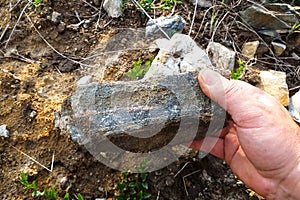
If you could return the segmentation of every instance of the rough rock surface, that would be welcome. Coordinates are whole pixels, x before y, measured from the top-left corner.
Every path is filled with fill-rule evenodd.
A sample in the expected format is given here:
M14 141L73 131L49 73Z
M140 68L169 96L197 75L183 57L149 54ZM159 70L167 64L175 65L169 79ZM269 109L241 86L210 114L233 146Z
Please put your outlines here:
M182 31L186 23L184 19L180 16L179 15L175 15L173 16L159 17L159 18L151 20L148 21L146 27L146 37L152 36L157 34L165 36L164 35L160 29L161 29L170 37L171 37L176 33L178 33Z
M106 12L107 12L110 17L117 18L121 16L123 14L122 9L122 0L105 0L103 4L103 7Z
M222 45L219 43L214 42L210 42L208 45L206 50L208 55L209 55L210 59L213 64L218 70L222 75L226 76L234 69L235 61L235 52Z
M288 32L294 24L296 24L299 22L295 14L293 14L293 8L292 8L287 4L266 4L265 7L257 4L252 6L245 10L240 12L241 15L244 20L255 29L258 30L277 30L284 31ZM284 7L289 10L283 10Z
M289 92L288 87L286 81L286 74L283 72L276 71L272 70L268 71L261 71L260 74L260 78L261 82L256 86L268 93L274 97L284 106L288 106L289 102Z
M160 62L166 64L161 70L158 63L152 66L144 79L132 82L110 82L102 83L96 82L84 84L80 84L74 94L66 101L62 108L60 124L60 128L67 129L73 139L77 141L81 144L86 144L92 141L106 141L108 138L122 148L131 151L148 151L159 148L164 145L170 143L174 145L190 141L196 137L204 137L208 129L211 134L216 130L223 127L226 116L224 111L210 101L200 90L197 80L197 72L210 63L208 58L202 49L202 56L197 49L194 41L186 35L176 34L170 41L160 42L160 47L163 52L169 55L168 62ZM176 69L169 69L176 57L181 59ZM175 43L181 40L181 44ZM194 59L192 63L189 58ZM197 54L198 59L194 60ZM172 46L168 44L178 44Z
M160 50L158 54L153 61L151 67L145 76L145 78L177 74L188 72L200 71L202 69L208 67L212 68L212 65L207 55L204 50L199 47L189 36L181 34L175 34L170 40L164 39L160 39L156 40L157 45Z
M257 49L259 45L259 41L251 41L253 42L248 42L243 45L242 53L245 58L246 56L247 61L249 59L251 59L255 58L255 56Z

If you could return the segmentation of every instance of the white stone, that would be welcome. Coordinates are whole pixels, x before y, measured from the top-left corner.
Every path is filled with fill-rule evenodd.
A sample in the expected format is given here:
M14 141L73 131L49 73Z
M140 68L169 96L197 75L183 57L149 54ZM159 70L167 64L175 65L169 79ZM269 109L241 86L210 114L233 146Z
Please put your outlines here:
M284 106L288 106L289 102L289 92L288 87L286 81L286 74L287 73L278 71L271 70L269 71L262 71L260 72L260 76L261 82L256 86L258 87L271 95L279 102Z
M123 7L122 2L122 0L105 0L103 4L104 11L105 10L108 14L109 16L113 18L117 18L121 16L123 14L122 5Z
M300 123L300 91L297 92L297 93L290 98L289 111L291 115L295 120L296 121L299 123Z
M272 46L273 46L274 50L276 56L280 56L285 50L286 49L286 45L282 43L276 42L271 42Z
M230 72L234 69L235 61L235 52L222 45L219 43L214 42L210 42L207 47L206 51L212 63L218 70L221 74L225 75L230 74Z
M208 8L213 6L213 5L212 1L208 0L193 0L193 3L195 6L196 2L199 7Z
M259 45L259 41L251 41L253 42L248 42L243 45L242 53L244 57L248 58L246 59L251 59L255 57L256 52Z
M90 81L91 83L92 76L88 75L89 76L84 76L77 81L77 86L88 84Z
M9 132L6 127L6 125L1 125L0 128L0 136L8 138L6 137L9 137Z
M193 39L186 35L177 33L169 40L165 39L161 39L155 40L160 50L152 63L150 68L144 78L153 77L161 75L172 75L190 71L199 71L204 68L209 67L212 65L205 51L196 44Z

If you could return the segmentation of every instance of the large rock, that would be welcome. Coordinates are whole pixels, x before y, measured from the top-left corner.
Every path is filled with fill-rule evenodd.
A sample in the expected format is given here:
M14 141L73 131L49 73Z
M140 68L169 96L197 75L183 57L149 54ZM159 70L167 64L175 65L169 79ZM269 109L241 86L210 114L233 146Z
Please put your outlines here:
M98 159L105 163L109 160L111 167L118 168L120 161L119 156L124 154L127 159L136 159L135 153L147 153L147 160L151 154L154 163L160 166L172 161L172 146L191 141L195 138L203 138L208 134L212 134L223 127L226 116L226 112L206 97L200 89L197 79L198 71L211 64L204 51L197 47L192 39L186 35L176 34L170 41L164 40L159 40L161 50L165 56L163 61L156 58L156 64L152 65L146 77L139 81L125 82L89 82L81 81L73 95L67 99L62 107L61 116L58 126L63 130L67 130L72 139L83 145ZM177 61L176 67L171 63ZM125 152L135 152L130 154Z
M261 82L256 86L258 87L271 95L276 99L284 106L288 106L289 102L289 92L288 87L286 81L286 74L283 72L276 71L272 70L268 71L261 71L260 74L260 78Z
M106 12L107 12L110 17L116 18L120 17L123 13L123 8L122 10L123 5L122 4L122 0L105 0L103 4L103 7Z
M299 22L295 14L292 14L296 11L295 10L287 4L266 4L265 7L261 5L256 4L243 11L240 12L242 18L250 25L255 29L258 30L276 30L282 32L289 32L292 26L295 24L299 23ZM286 7L286 10L282 9Z

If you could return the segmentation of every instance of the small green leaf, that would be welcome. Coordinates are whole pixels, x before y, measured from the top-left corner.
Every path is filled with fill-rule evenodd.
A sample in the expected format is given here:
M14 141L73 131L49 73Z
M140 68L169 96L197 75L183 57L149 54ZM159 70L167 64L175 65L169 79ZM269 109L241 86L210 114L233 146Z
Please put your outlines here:
M22 172L20 175L20 183L25 186L28 184L28 175L27 174Z
M143 184L142 182L142 187L147 190L148 188L148 183L144 182Z
M143 198L146 199L150 198L152 195L148 193L144 193L146 194L143 194Z
M68 192L64 195L63 200L69 200L70 198L70 196Z
M53 200L56 199L57 195L55 189L53 188L51 188L49 194L48 198L52 200L53 198Z
M131 182L128 184L129 185L127 186L132 188L136 186L136 183L135 182Z
M84 200L83 196L79 193L78 192L77 199L80 200Z

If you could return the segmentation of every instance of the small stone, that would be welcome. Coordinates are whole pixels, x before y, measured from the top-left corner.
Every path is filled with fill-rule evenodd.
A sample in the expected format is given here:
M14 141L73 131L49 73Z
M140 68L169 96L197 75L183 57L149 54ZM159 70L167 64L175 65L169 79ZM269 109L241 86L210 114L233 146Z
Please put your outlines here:
M3 137L8 138L9 136L9 132L6 127L6 125L1 125L0 128L0 137Z
M92 76L88 75L89 76L85 76L81 78L77 81L77 86L84 85L84 84L88 84L91 80Z
M60 22L58 26L57 25L57 29L58 33L63 33L64 32L66 28L66 24L64 22Z
M196 2L198 6L204 8L208 8L213 6L212 1L208 0L193 0L193 3L195 6Z
M211 61L216 68L218 68L218 70L221 74L226 76L234 69L235 61L235 52L231 50L219 43L214 42L210 42L208 45L206 50L208 55L209 55Z
M242 51L243 57L244 55L247 59L251 59L255 57L256 52L259 45L259 41L251 41L253 42L248 42L244 44Z
M30 115L30 118L35 118L37 116L37 112L34 110L30 113L29 117Z
M52 13L51 20L51 21L55 23L55 24L59 24L62 20L62 16L61 13L55 11Z
M173 15L175 16L160 17L156 19L150 20L147 22L146 29L146 37L152 36L157 34L164 35L161 31L160 28L170 37L171 37L176 33L180 33L183 29L186 23L184 19L181 16L177 15Z
M120 17L123 13L122 4L122 0L105 0L103 4L104 11L105 10L108 14L109 16L113 18L117 18Z
M277 56L283 55L282 54L285 50L286 49L286 45L282 43L276 42L271 42L272 45L274 49L276 57Z
M296 121L299 123L300 123L300 91L297 92L297 93L290 98L289 109L289 111L291 115L294 119Z
M69 184L68 178L67 177L63 177L62 179L61 177L60 183L60 187L62 190L66 190L68 188Z
M285 72L282 72L271 70L267 71L261 71L260 74L260 78L261 82L257 85L257 87L263 90L271 95L279 102L284 106L288 106L289 102L289 92L288 87L286 81L286 76Z

